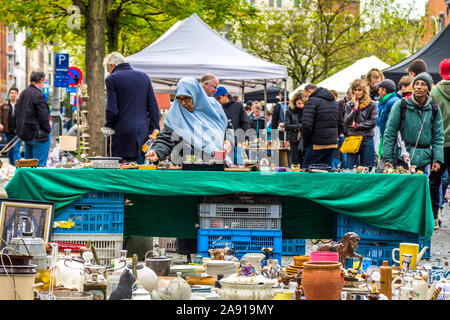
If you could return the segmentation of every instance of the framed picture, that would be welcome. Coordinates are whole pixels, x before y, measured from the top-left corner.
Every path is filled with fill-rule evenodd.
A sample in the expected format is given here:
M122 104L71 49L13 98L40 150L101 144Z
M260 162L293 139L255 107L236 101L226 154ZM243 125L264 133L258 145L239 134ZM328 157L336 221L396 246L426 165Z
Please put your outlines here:
M29 200L9 199L0 199L0 232L2 241L1 242L0 249L4 248L6 244L10 244L12 239L16 237L20 237L21 232L29 232L34 231L35 237L42 238L47 243L50 239L54 209L54 202L33 201Z

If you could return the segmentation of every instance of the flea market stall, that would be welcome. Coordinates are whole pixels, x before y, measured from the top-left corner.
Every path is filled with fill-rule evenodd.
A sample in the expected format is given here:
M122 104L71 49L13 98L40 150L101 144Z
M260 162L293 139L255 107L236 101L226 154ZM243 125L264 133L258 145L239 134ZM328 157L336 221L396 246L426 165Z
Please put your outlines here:
M373 266L381 268L384 259L393 264L390 253L402 242L416 243L423 250L433 232L433 221L427 177L421 174L398 174L315 172L244 172L167 170L95 169L19 168L6 187L8 198L51 202L55 204L52 241L62 241L67 246L71 239L84 243L114 235L116 240L126 235L189 238L198 238L198 254L203 256L203 264L173 265L162 274L158 273L159 285L143 280L142 294L154 299L163 295L170 281L184 281L207 287L208 294L193 290L191 294L198 294L207 299L214 293L223 299L249 299L248 292L232 293L232 286L249 280L247 272L261 283L268 282L266 287L252 288L251 299L272 299L275 294L279 297L294 296L299 287L308 292L308 299L315 299L307 289L307 273L308 263L314 264L319 251L293 255L294 261L281 269L281 256L289 249L281 248L281 239L291 241L289 245L299 245L297 239L320 238L332 238L338 241L345 238L348 231L355 231L360 235L359 251L366 260L369 256ZM210 208L229 203L205 201L208 197L217 199L237 194L260 195L259 201L273 208L275 203L280 204L279 216L264 227L241 229L242 225L216 225L220 219L211 215ZM90 234L81 231L85 225L100 223L84 218L105 215L100 209L107 205L112 214L114 205L122 205L121 216L94 232L90 229ZM336 292L347 292L350 297L369 295L371 290L343 287L325 299L337 299ZM104 193L122 196L100 199L95 204L89 195ZM104 265L119 264L121 251L116 251ZM241 264L238 271L229 270L229 263L234 266L239 260L247 262L254 267L250 269ZM71 212L74 224L67 229L58 228L54 223L67 223L70 217ZM348 281L364 282L362 275L346 275ZM214 289L214 281L223 279L222 289ZM240 248L239 252L224 254L224 247L230 249ZM150 257L145 263L163 263L156 257ZM303 285L299 286L299 270L303 271ZM97 266L96 272L100 275L104 269ZM338 256L324 259L330 263ZM97 255L105 250L99 245ZM154 270L159 270L160 265L151 265ZM251 243L242 244L244 238ZM111 296L111 289L106 295Z

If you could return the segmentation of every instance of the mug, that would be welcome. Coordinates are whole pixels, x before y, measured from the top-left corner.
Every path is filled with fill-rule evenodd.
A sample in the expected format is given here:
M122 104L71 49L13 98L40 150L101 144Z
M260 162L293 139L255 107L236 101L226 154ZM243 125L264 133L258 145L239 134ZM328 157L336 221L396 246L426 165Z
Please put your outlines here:
M408 272L410 269L411 262L413 257L411 254L403 254L401 255L402 259L402 269L404 272Z
M412 255L412 257L410 267L413 270L415 270L417 266L417 257L419 253L419 246L418 244L410 243L400 243L398 248L394 248L392 251L392 260L396 263L398 263L401 268L403 264L402 255L404 254L408 254ZM399 251L399 259L398 261L395 257L395 252Z

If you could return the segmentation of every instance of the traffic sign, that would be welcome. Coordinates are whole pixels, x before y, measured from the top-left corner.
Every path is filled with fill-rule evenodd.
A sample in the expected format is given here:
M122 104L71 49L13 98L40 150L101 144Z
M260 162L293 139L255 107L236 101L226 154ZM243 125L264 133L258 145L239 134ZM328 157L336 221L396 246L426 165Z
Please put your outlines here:
M75 83L75 77L78 77L78 84L82 84L81 83L83 79L83 74L81 69L77 67L70 67L68 72L69 74L69 85L72 86L76 86L77 83Z
M54 86L57 87L61 87L65 88L69 86L69 76L68 72L64 73L55 73L54 76Z
M54 62L55 67L54 82L54 87L68 87L69 76L68 72L69 70L69 54L65 53L57 53L55 56L55 64Z
M67 73L69 70L69 54L67 53L57 53L55 56L55 73Z
M66 87L66 93L76 93L76 87L72 87L68 86L70 87Z

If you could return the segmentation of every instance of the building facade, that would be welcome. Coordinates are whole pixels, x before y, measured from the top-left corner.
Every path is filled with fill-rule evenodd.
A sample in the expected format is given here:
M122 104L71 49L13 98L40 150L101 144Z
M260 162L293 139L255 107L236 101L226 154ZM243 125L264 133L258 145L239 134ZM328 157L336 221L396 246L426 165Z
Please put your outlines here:
M26 48L25 44L26 36L26 32L17 32L12 28L6 26L0 22L0 100L4 100L8 99L8 91L11 86L16 86L21 93L29 84L29 78L32 71L37 70L43 71L46 75L49 83L50 89L52 84L53 68L52 64L53 60L53 55L52 46L46 46L42 45L32 50Z
M428 0L426 7L426 26L427 26L423 41L426 45L432 38L450 23L450 0Z

